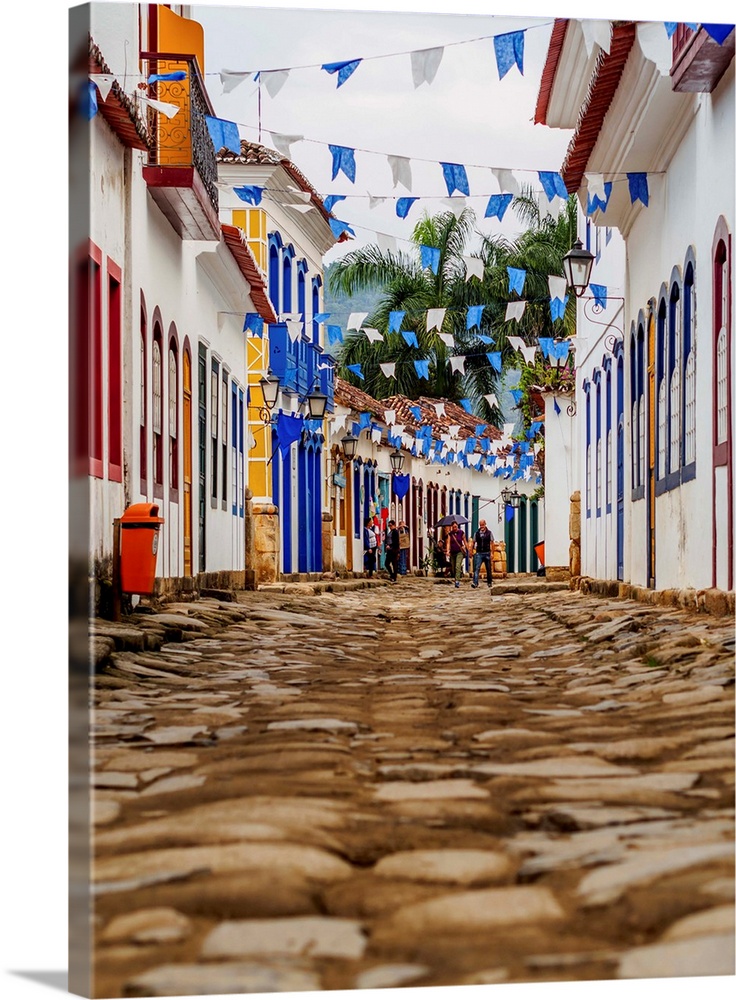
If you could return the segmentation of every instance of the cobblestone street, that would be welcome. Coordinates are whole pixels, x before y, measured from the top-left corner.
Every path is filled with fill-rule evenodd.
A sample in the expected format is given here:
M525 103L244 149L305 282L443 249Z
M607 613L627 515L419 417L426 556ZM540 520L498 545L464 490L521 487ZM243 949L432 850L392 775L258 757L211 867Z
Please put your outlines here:
M405 578L396 585L312 595L308 588L239 594L237 603L207 599L138 618L142 638L135 651L135 616L106 630L118 647L97 673L94 715L96 996L147 996L734 974L734 632L732 619L557 590L516 593ZM165 641L178 628L183 641Z

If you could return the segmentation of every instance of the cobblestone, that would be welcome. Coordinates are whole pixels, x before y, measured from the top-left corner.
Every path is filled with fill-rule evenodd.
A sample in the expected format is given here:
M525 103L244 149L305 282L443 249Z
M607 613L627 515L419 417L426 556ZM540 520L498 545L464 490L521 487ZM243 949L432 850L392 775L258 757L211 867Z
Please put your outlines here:
M734 696L733 629L716 616L518 581L502 590L437 587L432 580L405 578L395 587L336 581L279 584L272 589L167 606L162 614L138 613L119 625L94 623L98 664L93 692L96 996L264 992L733 974Z

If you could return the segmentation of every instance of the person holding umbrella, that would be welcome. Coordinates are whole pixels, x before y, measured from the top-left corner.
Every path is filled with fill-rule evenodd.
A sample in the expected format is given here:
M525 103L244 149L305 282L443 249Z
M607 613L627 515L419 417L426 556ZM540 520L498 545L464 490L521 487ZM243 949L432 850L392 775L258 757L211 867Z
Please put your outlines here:
M455 579L455 588L459 589L463 571L463 561L468 552L465 536L457 521L453 520L450 524L450 532L448 538L447 556L451 567L451 574Z

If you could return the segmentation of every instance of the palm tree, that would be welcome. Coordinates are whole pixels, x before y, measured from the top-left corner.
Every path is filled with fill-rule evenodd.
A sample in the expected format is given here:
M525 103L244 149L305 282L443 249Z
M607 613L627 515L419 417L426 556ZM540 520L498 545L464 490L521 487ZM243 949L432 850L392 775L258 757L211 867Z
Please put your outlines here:
M351 381L357 380L347 366L360 364L364 379L359 386L378 399L398 393L413 399L425 394L457 401L469 397L475 414L497 424L502 415L497 407L491 408L484 396L498 392L503 375L489 362L488 352L500 352L502 367L518 367L518 358L508 341L508 336L522 336L526 341L569 331L574 319L574 303L569 303L562 320L551 321L547 276L562 273L562 258L572 244L575 230L575 201L571 197L558 220L542 213L530 191L513 201L517 212L529 227L513 242L497 236L483 236L476 254L484 263L483 279L466 281L466 266L463 257L474 234L475 215L467 208L457 218L451 211L423 217L416 226L411 237L416 253L385 253L375 246L360 248L340 259L330 273L330 289L350 295L360 290L379 290L382 298L364 325L380 330L384 339L372 342L360 331L348 333L337 357L339 375ZM527 270L524 296L528 303L520 323L505 320L507 302L518 296L509 293L508 266ZM415 332L418 348L409 346L400 332L388 332L389 312L405 311L402 330ZM437 271L421 266L420 249L422 245L440 250ZM426 329L426 311L435 307L447 310L440 331ZM466 329L467 307L484 305L479 325L471 330ZM421 359L429 360L429 380L420 378L412 362ZM450 356L464 355L464 372L452 370ZM379 366L383 363L395 363L395 378L386 377ZM447 346L440 334L453 334L454 350Z

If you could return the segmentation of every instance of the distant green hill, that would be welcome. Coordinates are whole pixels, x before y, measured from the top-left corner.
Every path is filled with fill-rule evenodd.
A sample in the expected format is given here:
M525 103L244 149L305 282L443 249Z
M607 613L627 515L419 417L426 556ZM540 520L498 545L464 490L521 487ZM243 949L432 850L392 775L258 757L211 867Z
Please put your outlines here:
M347 322L351 313L361 313L365 312L370 315L380 299L380 293L375 291L365 292L360 292L352 296L348 296L341 293L331 293L329 285L329 276L336 264L332 263L325 268L324 275L324 311L330 313L329 324L340 326L345 333Z

